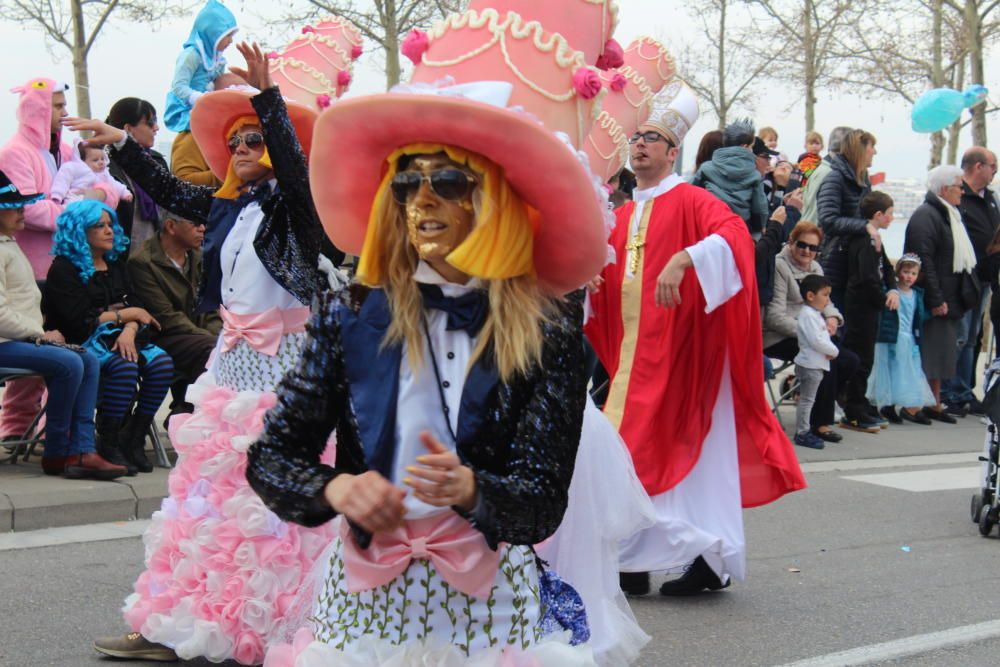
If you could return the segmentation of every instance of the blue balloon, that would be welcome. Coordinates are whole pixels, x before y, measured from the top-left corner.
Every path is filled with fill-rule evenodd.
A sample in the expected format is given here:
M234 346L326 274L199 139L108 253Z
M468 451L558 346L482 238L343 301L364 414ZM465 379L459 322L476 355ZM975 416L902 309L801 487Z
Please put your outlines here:
M926 92L916 101L911 112L911 127L916 132L931 133L943 130L960 118L962 111L985 101L988 91L985 87L977 84L969 87L963 92L946 88L933 89Z

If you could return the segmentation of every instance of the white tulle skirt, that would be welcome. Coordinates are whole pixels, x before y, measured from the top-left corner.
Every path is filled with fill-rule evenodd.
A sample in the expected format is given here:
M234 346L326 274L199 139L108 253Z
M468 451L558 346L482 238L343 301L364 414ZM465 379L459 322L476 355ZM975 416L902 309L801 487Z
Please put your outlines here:
M585 411L581 439L569 495L569 505L561 525L553 537L536 547L537 552L559 576L575 588L584 602L591 632L590 643L600 666L615 667L633 662L650 638L639 626L619 585L619 543L655 523L655 510L635 472L629 451L617 431L588 397Z

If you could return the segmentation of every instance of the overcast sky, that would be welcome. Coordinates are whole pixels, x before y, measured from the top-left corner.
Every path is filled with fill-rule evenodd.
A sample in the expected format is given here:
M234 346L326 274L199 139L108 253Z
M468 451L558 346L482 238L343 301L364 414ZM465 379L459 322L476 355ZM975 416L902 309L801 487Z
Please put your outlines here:
M94 114L102 118L115 100L130 95L150 100L161 114L175 59L190 29L191 17L164 23L155 32L145 25L129 25L119 20L107 27L92 50L90 58L91 103ZM909 130L909 108L904 104L881 100L864 100L841 91L834 95L821 92L817 110L817 129L825 135L835 124L862 127L874 133L878 140L874 171L886 171L889 178L923 178L928 158L928 139ZM49 76L72 84L72 70L68 51L61 47L46 48L42 33L0 22L7 63L0 73L0 95L34 76ZM681 41L693 34L693 25L676 0L620 0L621 22L615 37L624 45L636 37L648 34L663 37L679 53ZM805 129L801 104L794 104L797 94L782 83L761 82L768 90L760 96L755 116L758 126L769 125L776 127L780 135L779 147L794 158L801 152ZM241 25L240 37L263 40L267 49L280 50L292 33L279 38L260 16L266 16L275 3L249 0L241 3L229 2ZM356 67L350 96L378 92L384 88L384 77L379 68L381 62L369 48ZM703 116L688 136L687 167L691 162L701 134L715 127L717 121L703 104ZM14 112L17 97L9 93L6 104L0 105L0 139L10 135L16 127ZM987 85L995 88L992 97L1000 100L1000 60L993 53L987 65ZM1000 121L994 113L989 120L989 136L995 144L1000 138ZM239 54L232 48L226 53L231 62L242 64ZM962 150L972 143L967 130L963 137ZM775 41L761 40L771 48L782 48ZM76 110L72 89L69 96L71 110Z

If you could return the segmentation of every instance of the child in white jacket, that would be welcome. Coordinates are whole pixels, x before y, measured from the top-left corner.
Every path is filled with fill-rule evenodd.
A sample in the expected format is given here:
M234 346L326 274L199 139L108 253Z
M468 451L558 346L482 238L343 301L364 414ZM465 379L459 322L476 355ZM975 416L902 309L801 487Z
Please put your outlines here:
M49 198L58 203L66 204L83 199L86 190L91 189L99 182L110 185L116 192L120 200L131 201L133 196L125 185L111 176L108 170L109 160L107 154L102 146L90 146L81 141L74 146L73 159L63 162L53 181Z
M830 360L838 356L839 350L832 341L822 311L830 303L831 282L822 275L812 274L805 277L800 284L800 290L804 303L797 317L797 334L799 351L794 359L796 376L799 381L800 396L796 411L796 430L794 441L796 445L817 449L824 449L824 441L810 431L810 416L818 388L825 372L830 370Z

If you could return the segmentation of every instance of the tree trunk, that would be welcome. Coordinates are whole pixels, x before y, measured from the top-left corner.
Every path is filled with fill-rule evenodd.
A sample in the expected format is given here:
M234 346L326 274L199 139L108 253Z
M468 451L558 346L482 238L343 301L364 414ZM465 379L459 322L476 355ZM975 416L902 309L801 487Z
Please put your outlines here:
M387 90L398 84L401 77L401 69L399 55L399 29L397 12L395 0L385 0L384 6L385 16L384 34L385 36L384 45L386 59L385 68Z
M965 0L965 18L966 36L968 41L971 83L985 85L984 79L983 28L979 13L979 3L975 0ZM980 104L972 109L972 132L973 144L977 146L987 146L986 104Z
M726 95L726 31L728 0L718 0L718 4L720 12L719 29L717 72L718 82L719 118L719 129L723 131L727 123L729 104Z
M816 71L816 47L813 37L813 21L814 11L813 0L805 0L802 15L802 39L804 63L803 79L805 98L805 126L807 131L812 131L815 127L815 112L816 96L815 89L817 72Z
M931 88L938 88L944 86L943 75L942 34L943 24L943 0L933 0L932 5L932 57ZM941 165L945 144L944 133L939 131L931 135L931 151L929 165L929 169Z
M71 50L75 89L77 100L77 116L84 118L92 117L90 105L89 88L89 78L86 48L86 35L82 0L71 0L73 39L73 46Z

